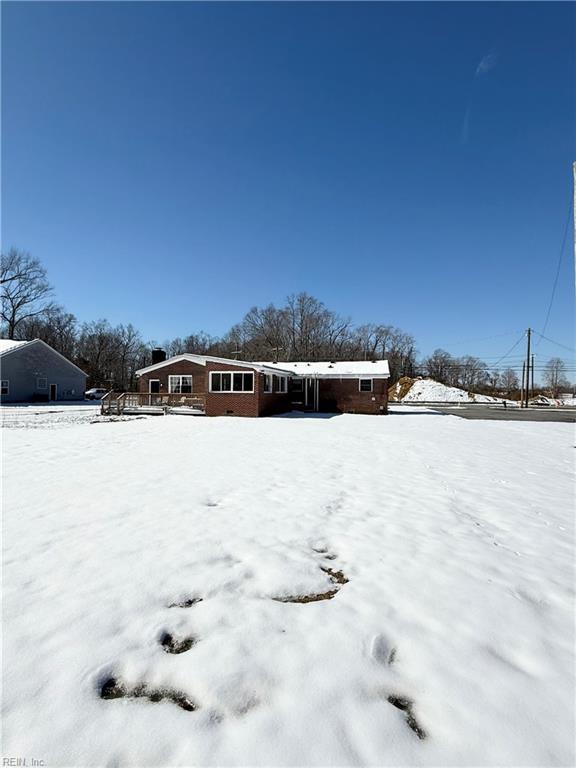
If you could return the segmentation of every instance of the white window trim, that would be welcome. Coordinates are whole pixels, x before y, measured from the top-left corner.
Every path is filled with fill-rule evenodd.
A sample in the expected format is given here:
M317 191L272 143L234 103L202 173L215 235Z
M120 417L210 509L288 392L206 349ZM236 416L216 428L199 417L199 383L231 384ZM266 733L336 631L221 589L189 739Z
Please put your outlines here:
M169 375L168 380L168 394L189 394L193 393L193 376L190 374L183 374L181 375ZM181 379L185 377L190 378L191 380L191 389L190 393L179 391L181 392L176 392L172 387L172 379L179 379L181 388Z
M227 370L210 371L209 378L209 392L216 394L236 394L240 395L245 394L254 394L255 377L255 373L251 371ZM233 390L233 374L252 374L252 390ZM223 374L230 374L231 376L230 382L231 389L227 390L213 390L212 385L212 378L214 374L222 375Z
M267 390L265 385L264 388L264 394L272 394L273 392L273 374L264 374L265 378L265 383L266 385L266 381L269 385L269 389Z
M47 377L37 377L37 389L42 390L46 390L48 387L48 382ZM41 385L40 382L45 382L44 385Z
M280 374L275 374L276 379L277 379L279 387L274 393L281 394L288 394L288 376L278 375Z
M359 378L358 381L358 391L361 392L368 393L372 393L374 388L373 385L374 379L370 378ZM364 381L370 381L371 385L369 390L365 390L361 389L361 382L363 382Z
M10 385L10 380L1 380L0 385L0 390L6 389L6 392L2 392L3 395L9 395L9 389L10 391L9 383Z

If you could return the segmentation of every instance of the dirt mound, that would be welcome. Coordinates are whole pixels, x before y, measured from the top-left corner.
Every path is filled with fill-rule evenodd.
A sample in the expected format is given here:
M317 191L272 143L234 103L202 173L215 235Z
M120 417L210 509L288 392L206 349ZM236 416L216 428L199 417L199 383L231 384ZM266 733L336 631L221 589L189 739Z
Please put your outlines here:
M401 377L389 390L389 401L398 402L402 400L412 387L416 380L410 377Z

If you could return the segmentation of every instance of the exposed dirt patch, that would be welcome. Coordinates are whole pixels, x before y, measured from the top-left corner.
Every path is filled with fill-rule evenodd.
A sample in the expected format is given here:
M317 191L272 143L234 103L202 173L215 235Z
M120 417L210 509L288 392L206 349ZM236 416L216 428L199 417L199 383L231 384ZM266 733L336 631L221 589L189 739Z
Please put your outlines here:
M168 608L178 607L183 608L188 608L202 601L204 599L197 597L190 597L177 602L169 603Z
M178 654L186 652L195 645L197 641L194 636L189 636L181 638L177 638L169 632L164 632L160 637L159 641L165 652L173 654Z
M331 599L339 592L340 586L346 584L350 581L341 570L337 571L327 566L321 566L321 570L329 576L330 580L336 587L323 593L313 593L305 595L301 595L276 597L272 598L276 601L288 603L308 603Z
M423 740L427 737L427 733L418 722L414 714L413 709L414 704L410 699L399 696L391 695L386 698L388 702L405 713L405 719L408 726L415 732L419 739Z
M416 380L409 377L401 377L394 385L389 388L388 396L390 402L397 402L402 400L408 393Z
M329 567L323 566L320 569L328 575L333 583L341 585L348 584L349 580L344 574L341 570L337 571L334 570Z
M331 599L338 593L339 589L335 589L322 593L316 593L307 595L303 595L282 597L273 597L272 599L279 602L288 603L301 603L301 604Z
M121 681L114 677L107 677L101 685L99 693L101 698L106 700L124 698L145 698L153 703L157 703L163 700L169 700L181 708L187 711L195 711L198 707L186 693L167 688L152 688L144 684L140 684L131 688L127 686Z

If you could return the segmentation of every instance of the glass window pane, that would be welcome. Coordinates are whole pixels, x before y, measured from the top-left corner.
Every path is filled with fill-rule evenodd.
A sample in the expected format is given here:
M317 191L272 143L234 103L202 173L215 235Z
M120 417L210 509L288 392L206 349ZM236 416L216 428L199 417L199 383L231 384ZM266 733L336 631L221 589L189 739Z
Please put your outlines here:
M181 376L181 393L192 393L192 376Z
M221 373L211 373L211 391L216 392L221 391Z
M233 390L237 392L243 391L243 373L233 373Z
M222 381L222 391L228 392L232 391L232 386L231 382L232 376L230 373L221 373Z
M368 392L372 391L372 380L370 379L361 379L360 382L360 391L368 391Z
M244 373L243 376L243 390L249 392L253 390L253 373Z

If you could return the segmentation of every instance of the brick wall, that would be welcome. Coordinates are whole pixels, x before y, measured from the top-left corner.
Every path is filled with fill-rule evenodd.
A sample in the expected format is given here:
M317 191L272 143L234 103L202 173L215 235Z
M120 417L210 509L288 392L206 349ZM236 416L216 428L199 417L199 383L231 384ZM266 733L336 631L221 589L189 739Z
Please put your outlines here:
M163 367L140 376L139 381L139 391L145 393L149 393L149 380L160 380L160 393L169 393L168 383L170 375L193 375L193 393L203 394L207 389L206 367L190 361L183 360Z
M349 412L369 414L379 414L387 412L388 393L388 379L373 379L373 392L359 392L359 379L324 379L319 382L320 411L326 411Z
M206 367L206 415L213 416L229 415L255 417L259 415L259 405L258 374L251 369L226 363L208 363ZM254 373L255 381L255 391L251 393L234 392L230 393L212 393L208 391L209 385L209 375L210 371L227 371L250 372Z
M257 374L259 383L258 389L259 393L259 415L262 416L288 412L292 410L292 403L293 395L289 392L285 393L271 392L264 392L264 386L265 374Z

